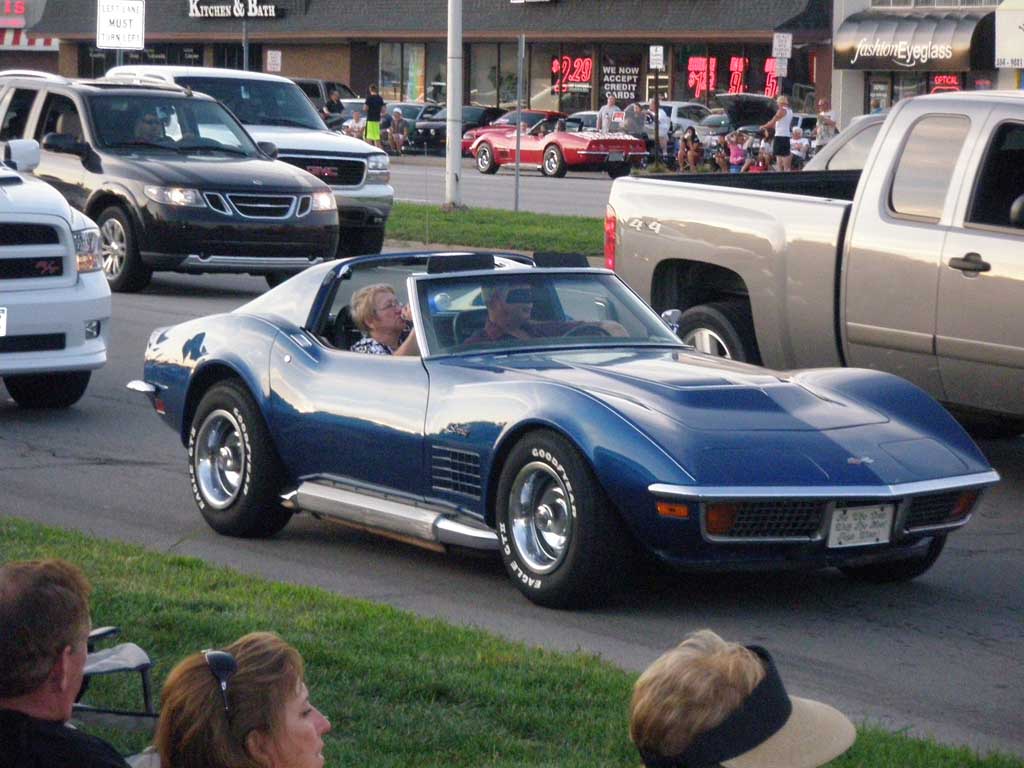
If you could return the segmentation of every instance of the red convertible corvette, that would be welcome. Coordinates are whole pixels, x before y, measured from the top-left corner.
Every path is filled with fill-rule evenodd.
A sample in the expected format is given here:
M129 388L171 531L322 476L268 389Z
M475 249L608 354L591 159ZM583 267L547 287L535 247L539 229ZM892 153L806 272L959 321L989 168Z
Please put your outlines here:
M483 134L497 130L506 130L516 127L523 121L531 128L537 123L543 120L567 117L564 113L546 110L524 109L520 111L514 110L507 112L489 124L468 130L462 136L462 156L470 156L472 144Z
M632 165L640 162L647 155L645 141L624 133L605 133L583 129L580 120L551 118L539 122L519 137L521 164L539 167L544 175L559 177L564 176L570 167L577 170L604 170L613 178L628 174ZM492 130L478 137L470 148L480 173L494 174L502 164L515 163L517 132L515 128L509 127L503 130Z

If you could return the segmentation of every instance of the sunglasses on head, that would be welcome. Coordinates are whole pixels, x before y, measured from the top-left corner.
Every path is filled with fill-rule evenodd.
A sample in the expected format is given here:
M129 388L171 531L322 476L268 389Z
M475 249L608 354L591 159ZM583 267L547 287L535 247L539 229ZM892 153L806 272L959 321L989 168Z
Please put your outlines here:
M209 669L218 682L224 705L224 710L227 714L229 709L227 693L229 679L238 671L237 663L233 655L225 651L208 649L202 652Z
M505 299L505 303L512 304L525 304L534 302L533 290L529 288L513 288L508 291Z

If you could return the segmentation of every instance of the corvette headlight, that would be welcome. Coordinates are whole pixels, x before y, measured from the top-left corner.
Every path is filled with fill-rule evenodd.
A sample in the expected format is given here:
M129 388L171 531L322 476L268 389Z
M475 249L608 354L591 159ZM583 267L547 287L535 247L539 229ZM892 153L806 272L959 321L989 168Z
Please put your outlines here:
M465 140L472 140L476 138L476 131L470 130L464 133L462 138Z
M205 203L199 191L195 189L176 187L167 187L151 185L145 185L144 190L146 197L155 202L178 207L204 207Z
M388 182L390 178L389 165L389 159L387 155L383 153L376 153L370 155L367 160L367 182L384 183Z
M72 232L77 261L77 268L79 273L83 273L101 270L103 266L102 249L102 242L98 228L92 227Z
M334 210L336 207L336 202L333 193L326 191L322 191L311 194L311 206L313 211L323 211Z

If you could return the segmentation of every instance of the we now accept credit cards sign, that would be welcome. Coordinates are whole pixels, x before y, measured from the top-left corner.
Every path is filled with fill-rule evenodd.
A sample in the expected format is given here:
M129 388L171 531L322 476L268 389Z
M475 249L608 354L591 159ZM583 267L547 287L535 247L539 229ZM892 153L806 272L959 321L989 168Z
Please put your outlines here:
M99 0L97 4L97 20L96 47L100 49L125 49L140 50L144 48L145 6L144 0Z

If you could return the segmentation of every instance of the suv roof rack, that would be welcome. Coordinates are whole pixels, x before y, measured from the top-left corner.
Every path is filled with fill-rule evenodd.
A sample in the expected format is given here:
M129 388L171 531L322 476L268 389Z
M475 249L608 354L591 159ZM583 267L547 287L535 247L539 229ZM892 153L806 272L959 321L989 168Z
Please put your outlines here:
M133 88L153 90L161 90L182 93L190 92L188 88L163 80L134 77L115 76L98 78L90 80L81 80L81 84L102 88Z
M156 82L173 83L174 81L173 77L160 72L134 71L130 71L108 73L100 79L118 79L141 80Z
M20 77L37 79L63 83L67 84L71 82L68 78L54 73L34 70L11 69L0 71L0 77Z

